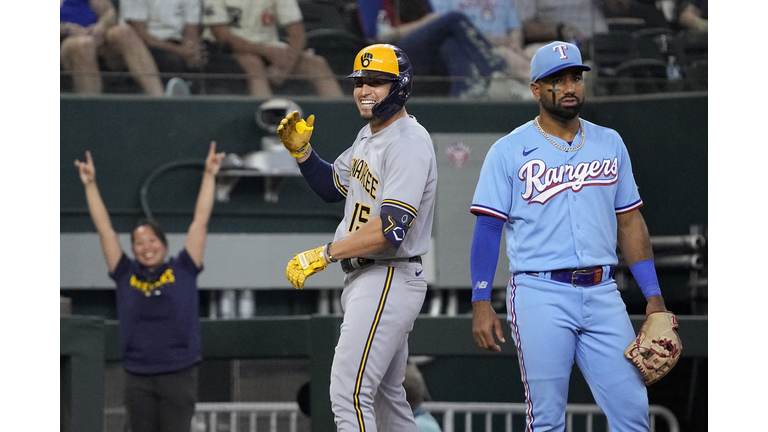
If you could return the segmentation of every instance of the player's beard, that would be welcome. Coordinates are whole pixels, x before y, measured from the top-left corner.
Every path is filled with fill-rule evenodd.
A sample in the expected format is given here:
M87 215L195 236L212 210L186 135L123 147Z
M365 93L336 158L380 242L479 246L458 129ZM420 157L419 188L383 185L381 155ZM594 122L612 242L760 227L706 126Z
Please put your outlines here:
M584 103L584 100L574 95L565 95L560 100L561 102L564 97L572 97L577 99L577 105L566 107L562 105L562 102L554 103L549 98L543 97L540 100L542 107L552 116L564 120L571 120L577 117Z
M368 122L376 118L373 114L373 107L377 106L375 104L367 108L363 108L358 102L358 108L360 115L361 119L362 119Z

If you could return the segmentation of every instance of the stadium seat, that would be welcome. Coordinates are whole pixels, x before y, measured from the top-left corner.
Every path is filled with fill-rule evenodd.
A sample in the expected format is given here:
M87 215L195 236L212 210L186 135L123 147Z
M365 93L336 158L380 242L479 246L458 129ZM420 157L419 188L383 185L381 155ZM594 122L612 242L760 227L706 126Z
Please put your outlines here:
M615 76L618 80L613 94L641 94L663 92L668 90L667 64L664 60L649 58L639 58L625 61L618 66L615 70Z
M615 85L616 67L622 63L632 59L632 40L631 33L627 31L616 30L608 33L595 35L593 41L593 64L596 77L594 89L596 95L608 95L613 93L615 89Z

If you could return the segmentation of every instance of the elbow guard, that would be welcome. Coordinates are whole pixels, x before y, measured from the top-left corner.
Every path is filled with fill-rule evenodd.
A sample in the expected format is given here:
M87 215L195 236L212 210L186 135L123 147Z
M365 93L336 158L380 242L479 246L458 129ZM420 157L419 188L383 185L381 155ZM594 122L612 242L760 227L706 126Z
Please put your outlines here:
M385 205L381 207L380 215L382 222L382 230L385 237L395 248L399 248L405 237L409 228L415 219L415 215L411 210L396 206Z

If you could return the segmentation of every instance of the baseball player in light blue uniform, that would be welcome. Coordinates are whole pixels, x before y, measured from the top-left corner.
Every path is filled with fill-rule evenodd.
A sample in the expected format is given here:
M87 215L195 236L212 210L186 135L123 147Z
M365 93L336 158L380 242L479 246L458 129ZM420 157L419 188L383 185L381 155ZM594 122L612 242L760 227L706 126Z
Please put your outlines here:
M618 132L578 118L585 96L583 72L588 71L575 44L556 41L539 49L531 62L531 90L540 103L540 115L494 143L486 156L470 210L477 218L470 258L473 288L473 335L479 347L497 352L501 349L494 338L505 342L497 315L489 302L503 226L505 230L511 277L507 289L507 316L517 351L527 402L527 431L564 431L569 378L575 360L614 432L649 430L647 392L641 374L623 353L636 336L613 277L617 243L647 299L646 314L666 310L656 276L649 234L639 209L642 204L633 176L629 154Z

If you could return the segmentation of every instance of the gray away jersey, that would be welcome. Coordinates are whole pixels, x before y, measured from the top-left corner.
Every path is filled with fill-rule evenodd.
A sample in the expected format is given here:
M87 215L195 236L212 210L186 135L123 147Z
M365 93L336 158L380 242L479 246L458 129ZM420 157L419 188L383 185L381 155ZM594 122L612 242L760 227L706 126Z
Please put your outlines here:
M333 166L335 186L346 197L344 218L336 230L334 241L347 237L372 218L379 215L382 206L392 206L410 213L414 218L405 238L398 250L393 246L365 257L377 259L403 258L426 254L429 249L433 219L437 180L436 158L432 141L426 129L411 116L398 120L376 134L371 134L369 125L364 126L359 132L353 145L336 159Z

